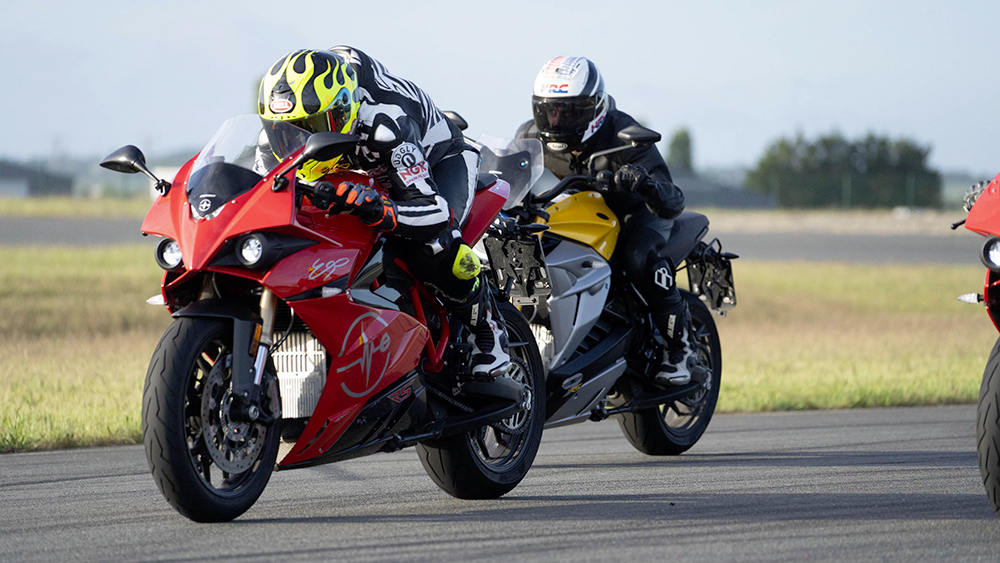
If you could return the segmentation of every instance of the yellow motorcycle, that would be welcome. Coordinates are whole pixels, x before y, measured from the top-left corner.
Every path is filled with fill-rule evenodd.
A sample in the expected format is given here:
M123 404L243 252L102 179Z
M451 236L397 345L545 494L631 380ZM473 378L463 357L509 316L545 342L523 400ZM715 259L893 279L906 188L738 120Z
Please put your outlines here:
M681 291L691 310L696 351L709 370L704 377L681 386L662 386L653 382L663 351L644 299L616 265L622 254L630 250L617 245L621 222L603 200L612 180L610 171L595 171L595 163L612 153L658 142L660 134L634 125L618 133L627 145L594 154L588 164L588 174L569 176L545 189L541 142L534 140L517 140L501 150L483 146L481 168L510 182L511 194L501 216L484 242L493 279L506 297L527 317L547 368L546 428L589 420L600 421L616 415L626 437L638 450L651 455L678 455L693 446L708 427L718 399L722 370L722 355L713 313L723 315L736 304L731 261L739 256L723 251L718 238L704 243L710 222L704 215L686 211L674 220L667 250L681 277L686 274L689 289Z

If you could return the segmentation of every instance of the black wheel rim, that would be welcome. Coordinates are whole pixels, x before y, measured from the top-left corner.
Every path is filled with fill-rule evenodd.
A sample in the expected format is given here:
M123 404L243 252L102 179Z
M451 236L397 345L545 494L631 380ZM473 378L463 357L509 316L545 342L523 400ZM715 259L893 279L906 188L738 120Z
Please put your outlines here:
M535 423L532 411L534 407L534 395L537 391L534 387L527 354L518 348L516 353L512 348L511 353L512 368L507 376L524 385L526 390L526 397L521 410L504 420L467 433L467 437L477 460L484 468L496 473L504 473L516 465L532 433L532 427ZM519 340L524 336L511 334L513 338Z
M686 398L662 405L659 408L664 429L674 436L683 436L699 432L702 416L709 405L715 372L718 368L712 360L713 353L711 338L711 333L707 326L696 318L691 321L698 358L701 363L710 367L711 373L707 378L704 386L693 394Z
M239 495L261 468L261 462L267 439L267 428L262 425L232 421L229 416L231 401L231 356L228 345L219 339L213 339L206 343L199 352L191 368L185 392L184 409L184 424L189 459L204 485L214 493L224 497Z

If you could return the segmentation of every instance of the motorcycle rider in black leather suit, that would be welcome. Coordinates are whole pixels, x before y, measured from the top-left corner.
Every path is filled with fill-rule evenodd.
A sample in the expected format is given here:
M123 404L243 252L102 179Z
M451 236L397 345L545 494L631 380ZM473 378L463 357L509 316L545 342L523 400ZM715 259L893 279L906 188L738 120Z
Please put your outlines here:
M660 370L655 376L656 382L665 385L682 385L705 378L706 370L693 351L690 312L675 283L675 266L666 254L665 247L675 218L684 208L684 194L673 182L662 156L651 145L613 153L596 161L597 170L606 169L614 173L613 187L605 196L606 202L623 223L623 229L613 259L624 271L649 306L654 323L665 346ZM596 152L626 145L616 134L626 127L637 123L631 116L616 109L614 101L605 91L602 77L594 63L584 57L556 57L545 64L536 79L532 98L534 119L523 124L514 136L518 139L537 138L544 144L544 165L559 178L574 174L585 174L589 157Z

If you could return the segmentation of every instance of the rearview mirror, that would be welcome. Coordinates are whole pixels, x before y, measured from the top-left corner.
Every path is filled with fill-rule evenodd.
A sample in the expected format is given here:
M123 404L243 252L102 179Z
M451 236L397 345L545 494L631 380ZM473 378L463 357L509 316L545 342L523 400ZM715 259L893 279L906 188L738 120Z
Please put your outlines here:
M361 140L359 136L332 132L323 132L321 133L313 133L307 140L303 151L293 164L294 168L309 160L326 161L345 154L353 149Z
M661 140L661 136L659 133L638 125L631 125L621 130L617 135L619 139L630 143L634 146L642 146L651 145Z
M156 180L146 166L144 156L140 149L132 145L127 145L115 151L106 157L100 162L100 166L118 172L132 174L141 172Z
M144 156L141 150L132 145L127 145L110 154L100 162L100 166L118 172L132 174L141 172L155 182L155 189L159 191L162 195L166 195L171 186L169 182L159 179L150 171L146 165Z

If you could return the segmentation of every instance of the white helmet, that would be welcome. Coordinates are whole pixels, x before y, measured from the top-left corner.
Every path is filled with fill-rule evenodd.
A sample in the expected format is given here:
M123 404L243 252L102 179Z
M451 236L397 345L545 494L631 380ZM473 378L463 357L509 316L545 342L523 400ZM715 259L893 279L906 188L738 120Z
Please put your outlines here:
M536 77L532 98L534 121L538 130L549 149L556 152L565 152L575 150L597 132L607 116L608 104L603 79L595 64L585 57L556 57L547 62Z

